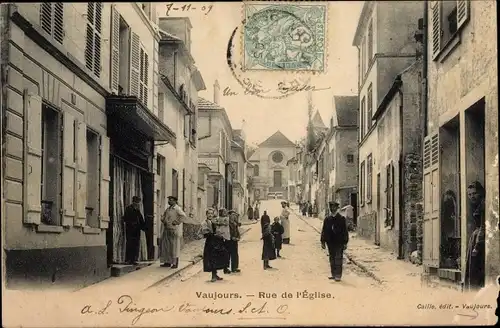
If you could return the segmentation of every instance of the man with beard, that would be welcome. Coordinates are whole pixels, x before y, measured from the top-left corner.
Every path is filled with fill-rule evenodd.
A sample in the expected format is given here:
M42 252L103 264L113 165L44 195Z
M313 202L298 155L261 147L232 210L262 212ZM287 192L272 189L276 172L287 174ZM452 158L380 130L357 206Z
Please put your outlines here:
M328 246L330 266L332 276L328 278L339 282L342 276L343 256L343 251L347 248L347 244L349 240L348 232L345 218L338 213L339 205L336 201L329 202L330 215L325 218L323 225L321 236L321 246L324 250Z

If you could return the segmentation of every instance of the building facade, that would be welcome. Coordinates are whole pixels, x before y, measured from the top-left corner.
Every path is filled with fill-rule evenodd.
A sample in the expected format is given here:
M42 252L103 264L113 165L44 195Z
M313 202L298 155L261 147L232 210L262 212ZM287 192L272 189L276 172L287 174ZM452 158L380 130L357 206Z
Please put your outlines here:
M253 169L252 180L254 196L254 200L259 200L277 197L278 198L287 199L288 195L286 187L289 179L289 167L286 166L287 161L295 156L296 145L291 141L281 132L278 131L261 143L249 159Z
M233 131L230 121L224 108L219 105L220 86L215 80L214 89L214 103L203 98L199 98L198 103L198 148L198 163L207 165L210 170L207 174L209 183L207 190L207 203L209 207L231 209L233 200L232 191L234 170L231 164L231 142L233 139Z
M231 164L234 171L233 188L233 194L232 209L242 216L245 214L247 207L247 193L245 192L247 188L247 165L245 137L243 130L233 130L233 134L234 138L231 142Z
M4 170L5 204L3 227L5 240L7 277L13 282L17 279L57 282L76 280L88 284L109 276L109 265L117 259L115 255L120 251L118 240L124 236L116 234L114 222L120 218L115 207L124 207L139 190L143 191L143 211L149 225L141 240L141 259L153 258L153 219L154 215L153 170L154 140L169 142L172 132L159 121L153 94L155 43L159 39L155 28L156 13L151 3L102 4L98 3L45 3L41 4L11 4L2 7L2 43L2 85L3 114L6 121ZM129 183L121 186L127 192L117 193L114 159L120 157L128 169ZM134 134L138 135L125 154L121 136ZM34 267L33 262L45 264ZM125 107L129 115L122 115ZM121 57L126 52L132 56Z
M497 50L496 35L496 3L487 1L455 1L445 2L429 1L425 9L427 63L424 78L426 82L425 135L423 158L424 164L424 225L423 262L426 273L455 284L464 280L466 255L469 239L474 227L472 214L473 208L467 194L468 186L475 181L485 188L483 223L485 230L485 283L493 282L500 273L499 217L498 114Z
M378 133L373 121L373 115L390 88L397 74L414 62L416 57L416 43L413 36L418 29L418 20L423 15L421 2L397 2L381 1L379 2L365 2L361 14L352 44L358 48L359 58L358 64L359 78L358 92L359 102L359 123L358 144L359 164L358 183L359 187L358 194L359 211L358 220L358 230L359 234L374 241L376 244L380 244L380 229L381 223L387 220L387 210L381 218L378 214L377 203L373 201L378 199L376 175L373 170L374 166L378 161L379 146ZM398 221L391 229L397 234L401 228Z

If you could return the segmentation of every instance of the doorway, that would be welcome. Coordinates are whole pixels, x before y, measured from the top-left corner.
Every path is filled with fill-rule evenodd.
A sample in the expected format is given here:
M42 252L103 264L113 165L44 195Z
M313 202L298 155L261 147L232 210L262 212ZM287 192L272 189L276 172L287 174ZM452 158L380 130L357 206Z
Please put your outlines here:
M278 170L274 171L274 187L282 187L282 171Z
M356 226L357 224L357 217L358 213L357 204L357 193L351 193L350 196L350 204L353 208L353 221Z

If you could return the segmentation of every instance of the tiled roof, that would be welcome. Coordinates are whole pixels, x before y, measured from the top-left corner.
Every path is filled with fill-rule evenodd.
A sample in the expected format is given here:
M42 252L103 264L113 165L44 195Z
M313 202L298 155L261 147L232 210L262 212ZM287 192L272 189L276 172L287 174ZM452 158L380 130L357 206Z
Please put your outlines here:
M337 118L339 126L357 126L358 124L357 112L358 108L358 96L334 96L334 101L336 113Z
M316 128L326 128L326 126L323 121L319 112L320 111L316 111L316 112L312 120L313 126Z
M198 109L203 110L222 110L224 109L220 106L212 102L200 97L199 99L198 97Z
M259 145L260 148L266 148L266 147L270 148L291 147L295 147L295 144L287 138L284 134L279 131L275 133Z

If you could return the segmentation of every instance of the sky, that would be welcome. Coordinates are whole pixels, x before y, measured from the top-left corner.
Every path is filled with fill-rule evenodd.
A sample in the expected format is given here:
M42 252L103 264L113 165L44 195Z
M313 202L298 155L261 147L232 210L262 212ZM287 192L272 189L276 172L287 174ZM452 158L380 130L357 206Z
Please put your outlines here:
M199 92L199 96L214 102L214 81L217 80L220 86L219 103L226 110L233 129L243 128L249 145L260 143L279 130L293 142L306 135L308 92L299 92L282 99L263 99L256 96L243 94L244 90L233 75L227 64L226 54L228 42L234 29L242 24L243 16L243 6L242 2L216 3L197 3L193 2L190 9L182 6L190 3L175 3L168 8L168 3L157 3L158 17L165 17L168 9L168 15L174 17L189 17L192 25L191 36L191 53L206 84L206 90ZM362 1L351 2L320 2L329 6L327 14L327 51L328 57L326 73L311 76L307 73L285 72L244 72L243 77L262 80L265 86L274 86L280 81L285 80L289 81L296 78L302 81L310 77L309 83L319 89L328 89L312 92L312 101L314 106L320 113L326 125L328 125L333 112L332 103L333 95L357 95L357 49L351 45L363 3ZM234 60L237 64L242 62L240 34L236 34L237 39ZM227 87L239 94L230 96L223 96L222 91Z

